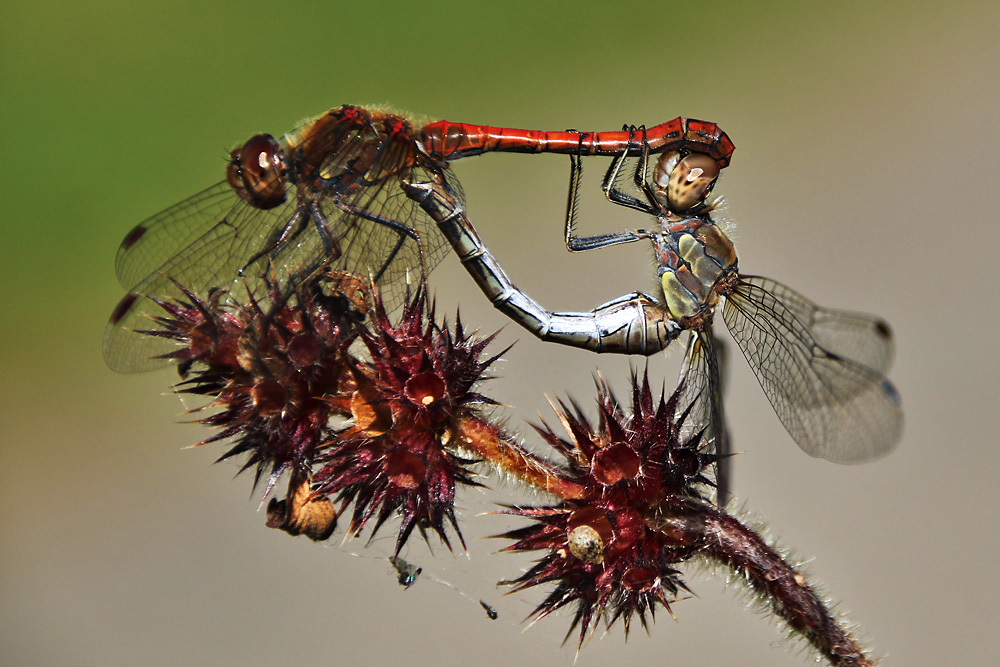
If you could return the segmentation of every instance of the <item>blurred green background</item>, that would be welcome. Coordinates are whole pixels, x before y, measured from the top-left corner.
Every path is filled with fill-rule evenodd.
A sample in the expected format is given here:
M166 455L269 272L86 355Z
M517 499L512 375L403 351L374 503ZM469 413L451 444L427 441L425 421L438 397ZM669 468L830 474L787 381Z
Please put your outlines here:
M467 595L426 578L405 592L379 556L392 544L320 546L265 529L248 476L232 480L236 465L210 465L223 448L180 451L206 434L182 421L170 371L120 377L105 368L99 349L104 322L122 292L112 273L117 244L134 223L220 179L227 150L259 131L281 135L302 119L340 104L388 104L428 118L541 129L613 130L625 123L655 124L680 115L717 121L738 148L715 193L725 195L744 271L778 279L825 305L877 312L892 322L899 340L893 377L903 396L908 425L900 449L882 461L861 467L840 467L802 455L781 428L743 359L733 358L728 407L737 450L734 493L806 566L888 665L986 664L995 653L998 446L997 186L1000 115L1000 10L984 2L695 3L393 2L327 3L37 2L7 5L0 28L0 202L0 369L0 503L0 663L6 665L345 664L573 664L574 649L559 646L569 618L546 619L522 634L520 622L543 593L504 599L491 585L526 564L476 536L502 531L504 519L482 515L487 497L465 496L469 559L414 544L406 555ZM490 156L455 163L481 234L518 285L554 310L585 309L653 282L647 249L634 246L570 256L560 238L569 161L556 156ZM688 583L699 597L681 602L651 630L623 642L620 627L585 648L577 664L802 665L809 659L717 577L692 571ZM505 326L497 346L519 341L484 391L506 404L510 425L538 447L524 420L550 415L544 395L569 393L589 406L595 369L623 388L632 361L542 345L495 313L451 256L433 274L439 307L488 333ZM635 213L602 202L597 186L606 162L594 159L583 209L586 228L606 231L644 224ZM674 382L680 353L650 359L652 378ZM475 602L484 595L502 611L490 622ZM519 492L495 481L501 498Z

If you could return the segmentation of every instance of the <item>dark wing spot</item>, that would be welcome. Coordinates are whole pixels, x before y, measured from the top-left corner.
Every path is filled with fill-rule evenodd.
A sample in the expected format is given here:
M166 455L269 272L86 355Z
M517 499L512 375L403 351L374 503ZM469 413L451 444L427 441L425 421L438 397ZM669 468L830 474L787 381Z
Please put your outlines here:
M133 246L146 232L146 227L141 224L135 227L126 235L121 244L121 248L126 250Z
M901 405L901 400L899 394L893 385L886 379L882 379L881 388L886 397L896 405Z
M139 295L135 293L129 293L117 304L112 313L110 319L110 323L113 325L117 324L127 313L135 302L139 297Z
M892 333L891 329L889 325L886 321L882 320L878 320L875 324L876 333L884 339L888 339L892 337Z

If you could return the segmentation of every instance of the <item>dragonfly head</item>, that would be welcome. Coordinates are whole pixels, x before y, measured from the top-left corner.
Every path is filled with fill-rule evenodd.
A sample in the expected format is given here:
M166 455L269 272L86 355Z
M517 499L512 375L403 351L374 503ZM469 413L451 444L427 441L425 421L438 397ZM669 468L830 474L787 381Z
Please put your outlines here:
M278 142L269 134L257 134L249 139L241 148L232 149L227 170L227 181L240 197L258 209L268 209L276 207L286 200L286 162L284 152Z
M712 190L719 176L721 168L718 162L710 156L702 153L691 153L685 156L675 150L661 154L654 168L652 187L653 193L662 204L671 211L679 214L692 211L701 207Z

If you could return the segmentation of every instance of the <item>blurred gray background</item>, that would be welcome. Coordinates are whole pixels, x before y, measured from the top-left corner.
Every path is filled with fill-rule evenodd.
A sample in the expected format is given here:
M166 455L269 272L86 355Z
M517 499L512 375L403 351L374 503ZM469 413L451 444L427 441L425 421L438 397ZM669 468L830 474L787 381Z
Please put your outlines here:
M517 573L527 559L493 553L499 543L477 539L508 527L503 517L481 516L490 499L521 493L501 483L494 494L462 494L469 557L414 543L404 555L426 569L412 590L402 590L384 559L393 540L320 545L264 528L257 497L233 464L212 465L222 446L181 451L206 433L183 422L170 371L120 377L107 370L99 353L104 322L121 293L112 271L117 244L134 223L220 179L227 151L256 132L284 133L302 119L343 103L389 105L429 118L540 129L614 130L626 123L653 125L680 115L717 121L737 143L735 158L719 183L744 270L778 279L824 305L874 312L888 318L898 337L893 379L903 396L908 424L899 450L875 464L847 468L807 457L787 437L742 357L734 353L727 406L738 451L733 488L739 503L791 550L888 665L989 664L996 656L998 449L996 270L1000 104L999 9L982 2L800 3L504 3L138 3L33 2L7 7L0 31L0 124L4 129L0 263L0 471L0 663L7 665L345 664L574 664L574 646L559 648L569 617L547 618L524 632L521 621L545 592L505 597L492 584ZM456 162L477 228L516 283L551 309L587 309L630 290L651 288L649 250L635 246L570 256L560 238L569 160L561 156L492 156ZM803 665L810 659L717 574L688 572L696 597L675 604L676 623L663 613L647 638L638 628L625 644L620 626L586 646L576 664ZM540 343L494 312L452 256L432 274L440 310L488 332L503 327L496 348L518 341L484 391L505 404L510 427L541 448L525 421L551 415L544 396L570 394L590 407L597 369L621 391L637 359L602 357ZM641 215L603 202L597 187L606 161L590 160L582 226L602 232L645 224ZM648 360L654 383L674 383L680 350ZM499 609L491 622L476 603L482 597Z

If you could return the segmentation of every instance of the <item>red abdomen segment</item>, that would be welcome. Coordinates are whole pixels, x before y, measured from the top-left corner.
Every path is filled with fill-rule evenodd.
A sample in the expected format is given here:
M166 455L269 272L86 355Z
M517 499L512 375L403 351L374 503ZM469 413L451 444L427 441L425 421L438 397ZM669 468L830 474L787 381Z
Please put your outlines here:
M445 160L454 159L494 151L532 153L549 152L567 154L602 155L620 155L624 150L635 157L641 154L642 144L636 139L642 135L625 130L612 132L538 131L455 123L442 120L423 126L421 133L423 146L431 156ZM646 129L646 140L651 154L683 149L710 155L723 167L728 165L735 147L726 134L714 123L680 117Z

